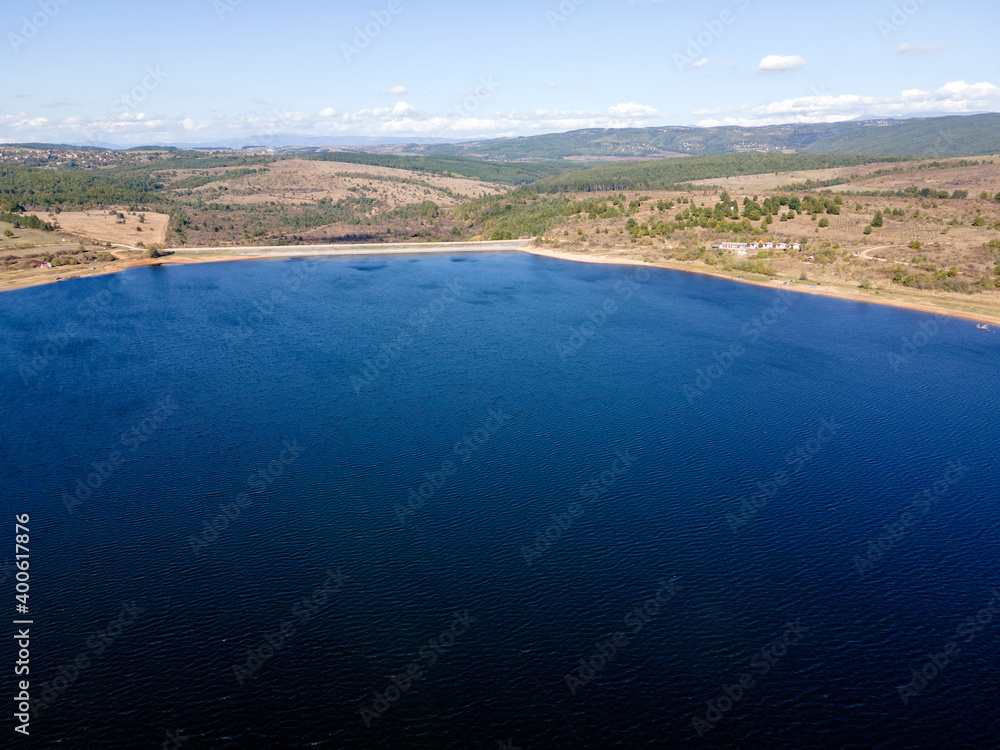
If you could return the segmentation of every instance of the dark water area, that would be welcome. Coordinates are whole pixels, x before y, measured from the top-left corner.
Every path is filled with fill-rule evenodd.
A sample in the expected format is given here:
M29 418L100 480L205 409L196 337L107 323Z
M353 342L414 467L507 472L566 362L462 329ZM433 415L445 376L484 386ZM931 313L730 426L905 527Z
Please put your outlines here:
M31 736L16 746L82 748L162 747L180 732L183 748L671 748L1000 748L1000 508L998 337L962 320L756 287L675 271L573 263L519 254L275 260L141 269L0 295L0 479L2 485L4 589L14 594L14 516L30 514ZM7 635L4 689L10 714L16 647Z

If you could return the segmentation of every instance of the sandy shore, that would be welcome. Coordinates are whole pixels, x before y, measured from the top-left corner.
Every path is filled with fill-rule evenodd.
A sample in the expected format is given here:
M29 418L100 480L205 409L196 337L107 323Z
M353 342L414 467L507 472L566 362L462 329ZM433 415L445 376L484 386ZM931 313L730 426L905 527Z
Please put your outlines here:
M986 292L982 294L965 296L935 292L890 289L864 290L845 282L824 282L817 284L790 279L739 279L731 273L675 261L650 262L630 259L621 255L590 254L537 247L530 239L493 242L410 243L292 246L193 248L180 248L161 258L124 260L99 266L96 271L56 269L43 273L30 273L0 287L3 291L55 282L57 275L64 279L103 275L142 266L219 262L276 257L360 256L474 252L526 252L535 255L578 262L651 266L710 276L758 286L895 307L993 324L1000 327L1000 293Z
M786 279L765 280L741 279L728 272L693 266L687 263L675 261L650 262L603 254L586 254L529 246L522 251L537 255L565 260L602 264L614 264L652 266L716 277L731 281L765 287L848 300L889 306L989 323L1000 327L1000 294L989 292L966 297L940 292L900 291L880 289L876 290L863 290L845 282L837 283L825 281L815 286L808 282Z

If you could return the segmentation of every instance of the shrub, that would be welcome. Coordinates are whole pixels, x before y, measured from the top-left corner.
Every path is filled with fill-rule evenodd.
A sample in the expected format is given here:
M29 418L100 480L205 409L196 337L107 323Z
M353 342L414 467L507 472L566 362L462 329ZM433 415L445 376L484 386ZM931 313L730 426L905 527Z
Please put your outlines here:
M732 264L731 268L738 270L747 272L756 273L768 276L776 276L776 271L772 266L758 261L740 261Z
M909 245L910 249L916 250L920 250L923 244L919 241L913 240Z

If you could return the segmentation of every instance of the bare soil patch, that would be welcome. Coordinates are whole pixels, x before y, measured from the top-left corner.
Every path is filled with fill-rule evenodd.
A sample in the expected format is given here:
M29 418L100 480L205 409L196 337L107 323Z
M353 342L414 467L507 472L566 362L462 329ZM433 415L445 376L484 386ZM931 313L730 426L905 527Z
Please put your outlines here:
M147 245L165 242L169 216L149 211L130 213L126 207L112 207L105 209L94 209L83 211L63 211L58 214L48 212L38 213L39 217L57 225L57 234L134 246L140 241ZM144 221L140 221L140 216L144 216Z

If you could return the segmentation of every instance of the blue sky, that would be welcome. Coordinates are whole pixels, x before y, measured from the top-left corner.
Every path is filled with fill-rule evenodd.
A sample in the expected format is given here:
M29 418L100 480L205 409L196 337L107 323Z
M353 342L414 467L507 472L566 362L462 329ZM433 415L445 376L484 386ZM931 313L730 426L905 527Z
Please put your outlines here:
M278 133L331 136L422 137L463 138L544 133L586 127L742 124L843 120L865 115L902 116L1000 110L1000 58L994 44L1000 9L995 3L924 0L787 4L765 0L678 1L568 0L473 3L385 0L342 3L314 0L148 0L139 4L98 0L7 0L0 28L0 141L114 142L123 144L193 142Z

